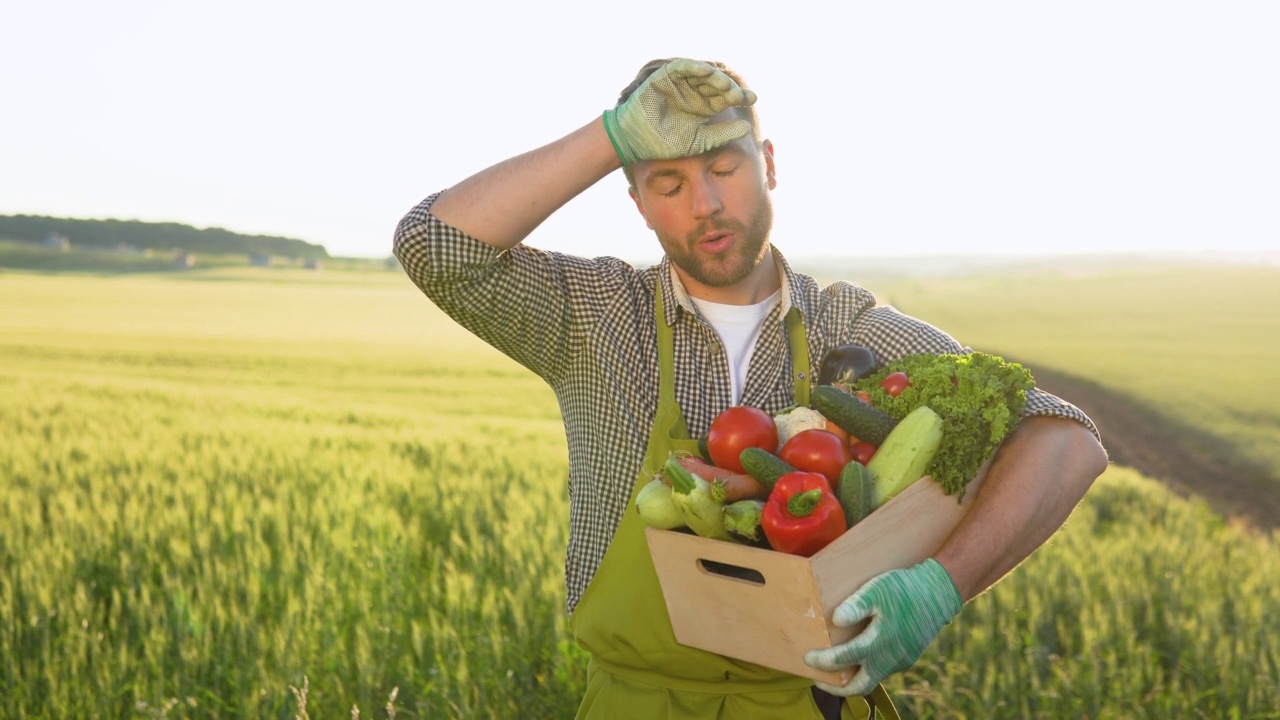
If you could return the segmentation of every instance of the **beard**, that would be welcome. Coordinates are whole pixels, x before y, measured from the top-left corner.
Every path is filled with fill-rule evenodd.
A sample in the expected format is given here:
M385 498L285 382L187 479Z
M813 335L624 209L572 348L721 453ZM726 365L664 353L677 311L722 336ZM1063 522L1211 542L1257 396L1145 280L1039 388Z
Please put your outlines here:
M660 243L672 262L695 281L705 286L720 288L732 286L749 276L760 263L768 249L768 238L772 227L773 213L771 198L766 194L753 215L746 223L730 218L713 219L702 222L682 240L659 234ZM739 239L734 248L722 254L712 255L701 252L698 248L698 240L711 230L724 230L732 233Z

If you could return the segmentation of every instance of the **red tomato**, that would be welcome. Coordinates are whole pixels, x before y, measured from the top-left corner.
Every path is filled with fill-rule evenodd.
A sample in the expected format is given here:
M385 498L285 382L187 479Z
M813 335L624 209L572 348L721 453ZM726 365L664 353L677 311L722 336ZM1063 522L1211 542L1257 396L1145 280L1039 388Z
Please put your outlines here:
M863 390L857 390L852 394L857 398L862 401L870 405L873 404L872 399L870 395L867 391Z
M883 390L890 395L896 397L900 395L903 390L911 384L907 375L903 372L892 372L882 380L880 385Z
M870 462L870 461L878 449L877 446L865 441L860 440L850 446L850 451L853 459L864 465Z
M833 487L837 484L842 470L853 458L845 442L837 435L826 430L816 429L809 429L796 434L785 443L779 452L779 457L798 470L820 474L827 478Z
M733 470L739 473L745 472L740 463L741 452L748 447L759 447L771 453L776 452L778 441L777 427L772 417L761 409L748 406L734 406L725 410L714 419L709 429L707 440L708 451L714 464L719 467Z

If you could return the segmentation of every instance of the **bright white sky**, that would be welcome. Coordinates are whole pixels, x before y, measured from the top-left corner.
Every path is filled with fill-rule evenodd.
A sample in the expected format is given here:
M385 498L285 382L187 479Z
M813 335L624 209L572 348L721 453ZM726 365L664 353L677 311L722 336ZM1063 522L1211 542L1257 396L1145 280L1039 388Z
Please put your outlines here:
M727 61L758 91L765 134L775 142L779 179L774 241L788 256L1090 252L1152 249L1280 249L1280 4L1269 2L1102 1L853 3L823 12L812 2L631 3L435 1L330 3L231 0L216 2L50 0L9 4L0 48L0 212L179 222L306 239L346 256L386 256L395 222L420 198L492 163L555 139L599 115L647 59L675 55ZM627 200L620 172L568 205L529 239L538 247L634 259L657 256L657 243Z

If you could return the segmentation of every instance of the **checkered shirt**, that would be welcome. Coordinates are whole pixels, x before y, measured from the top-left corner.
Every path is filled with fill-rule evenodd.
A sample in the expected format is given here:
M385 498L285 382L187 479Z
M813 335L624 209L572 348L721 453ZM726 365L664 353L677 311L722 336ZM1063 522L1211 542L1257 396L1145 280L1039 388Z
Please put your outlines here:
M435 218L428 210L437 196L432 194L398 223L393 250L414 283L451 318L547 381L557 396L566 431L569 461L570 534L565 563L567 610L571 613L597 569L622 516L645 455L649 431L658 406L659 369L655 331L655 282L661 283L665 299L665 320L673 329L676 375L675 394L693 438L705 433L714 417L731 403L730 370L716 332L699 315L665 257L657 266L639 269L612 257L584 258L520 245L502 252ZM830 348L851 342L868 347L883 364L913 353L959 353L967 350L942 330L876 302L870 291L843 281L821 288L813 278L793 272L779 253L783 299L767 316L745 379L740 402L774 413L792 404L793 384L790 355L783 320L790 307L799 307L806 330L812 374ZM1072 405L1043 391L1030 391L1025 415L1049 415L1077 420L1097 432L1088 416Z

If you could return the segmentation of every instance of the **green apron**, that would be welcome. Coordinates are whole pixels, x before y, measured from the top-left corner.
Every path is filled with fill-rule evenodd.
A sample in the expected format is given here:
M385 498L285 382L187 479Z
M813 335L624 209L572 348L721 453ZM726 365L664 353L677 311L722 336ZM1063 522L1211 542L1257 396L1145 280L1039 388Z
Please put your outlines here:
M664 318L660 285L656 294L656 321L660 370L659 405L650 434L646 456L622 520L601 563L571 616L570 626L579 644L590 653L586 693L576 716L581 720L617 720L621 718L653 718L761 720L776 718L822 718L811 693L812 680L678 644L675 639L638 513L631 511L637 493L672 452L685 451L697 454L697 442L690 439L685 420L675 399L673 338ZM809 393L807 340L798 311L793 308L786 319L795 376L795 402L807 403ZM870 714L868 702L853 697L844 704L842 719L863 718ZM896 720L898 714L881 686L871 696L878 713Z

